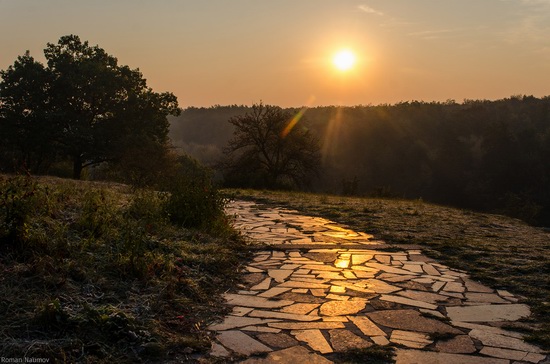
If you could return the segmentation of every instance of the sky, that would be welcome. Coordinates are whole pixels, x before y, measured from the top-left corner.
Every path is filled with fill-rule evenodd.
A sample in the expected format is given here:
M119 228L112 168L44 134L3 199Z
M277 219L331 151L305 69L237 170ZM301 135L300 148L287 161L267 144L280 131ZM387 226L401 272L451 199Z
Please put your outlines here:
M35 59L44 63L43 50L48 42L56 43L62 35L75 34L92 45L98 45L117 58L121 64L140 69L153 91L175 93L182 107L263 103L289 107L328 105L346 105L391 104L407 101L437 101L475 99L499 99L517 95L550 96L550 0L185 0L0 0L0 69L5 69L28 50ZM342 48L354 53L356 59L352 69L341 71L334 66L332 58Z

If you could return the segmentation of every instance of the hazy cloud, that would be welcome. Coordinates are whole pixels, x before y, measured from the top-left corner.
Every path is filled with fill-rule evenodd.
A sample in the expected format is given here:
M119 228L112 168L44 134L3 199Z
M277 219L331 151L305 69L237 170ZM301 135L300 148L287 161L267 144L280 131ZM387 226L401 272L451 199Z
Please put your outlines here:
M381 16L385 14L367 5L361 4L363 5L359 5L358 8L359 10L368 14L372 14Z

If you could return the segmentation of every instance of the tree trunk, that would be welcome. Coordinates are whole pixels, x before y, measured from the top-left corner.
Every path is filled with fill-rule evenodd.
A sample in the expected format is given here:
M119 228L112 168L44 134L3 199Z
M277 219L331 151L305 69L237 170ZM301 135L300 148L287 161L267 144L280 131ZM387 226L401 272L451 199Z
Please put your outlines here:
M80 155L73 157L73 179L78 180L80 181L83 168L83 164L82 159Z

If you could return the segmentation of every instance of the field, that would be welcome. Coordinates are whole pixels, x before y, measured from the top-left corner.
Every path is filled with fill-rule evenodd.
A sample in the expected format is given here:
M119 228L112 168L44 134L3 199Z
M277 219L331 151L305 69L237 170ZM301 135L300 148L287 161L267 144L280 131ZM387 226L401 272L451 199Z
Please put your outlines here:
M229 190L235 198L252 199L264 204L282 206L298 210L302 213L324 217L346 225L353 229L373 234L377 238L393 244L412 244L421 246L425 253L452 267L467 271L472 277L495 288L508 290L524 297L524 302L530 305L534 313L532 320L514 329L526 331L529 340L546 348L550 348L550 233L546 230L530 226L519 220L497 215L479 213L426 203L420 200L379 199L346 197L314 194L247 190Z

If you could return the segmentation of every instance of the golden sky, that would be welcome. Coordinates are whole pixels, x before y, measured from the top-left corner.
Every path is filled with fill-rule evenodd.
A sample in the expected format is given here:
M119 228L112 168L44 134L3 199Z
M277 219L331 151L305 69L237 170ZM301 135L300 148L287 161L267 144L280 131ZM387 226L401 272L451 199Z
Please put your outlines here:
M239 104L249 105L260 101L281 106L379 104L413 100L436 101L474 99L498 99L520 94L543 96L550 95L550 0L192 0L0 0L0 69L5 69L28 49L36 59L43 61L43 50L48 42L56 42L61 35L75 34L117 57L119 62L141 70L153 90L174 92L182 107ZM340 71L333 65L333 57L342 48L355 53L355 63L348 71Z

